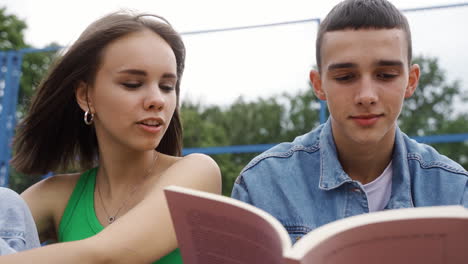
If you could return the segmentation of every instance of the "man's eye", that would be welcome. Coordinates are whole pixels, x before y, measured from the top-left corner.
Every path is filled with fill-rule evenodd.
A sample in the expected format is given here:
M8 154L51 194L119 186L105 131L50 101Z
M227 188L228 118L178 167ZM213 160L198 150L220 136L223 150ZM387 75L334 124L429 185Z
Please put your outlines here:
M384 73L378 73L377 76L379 79L386 80L390 80L395 78L399 75L396 74Z
M349 81L353 79L354 77L354 75L352 74L347 74L345 75L341 75L337 76L334 78L336 81L343 82Z

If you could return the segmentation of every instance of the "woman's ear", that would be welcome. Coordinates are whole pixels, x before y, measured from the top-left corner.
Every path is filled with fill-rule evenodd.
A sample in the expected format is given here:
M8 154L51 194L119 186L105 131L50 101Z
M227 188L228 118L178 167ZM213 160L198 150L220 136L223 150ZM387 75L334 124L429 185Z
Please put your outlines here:
M322 84L320 74L317 70L311 70L310 73L309 77L313 87L315 95L321 100L326 100L326 95L323 90L322 88Z
M80 82L76 89L75 90L75 94L76 100L81 109L85 112L88 111L91 113L95 113L92 102L90 99L89 92L89 86L85 82L81 81Z

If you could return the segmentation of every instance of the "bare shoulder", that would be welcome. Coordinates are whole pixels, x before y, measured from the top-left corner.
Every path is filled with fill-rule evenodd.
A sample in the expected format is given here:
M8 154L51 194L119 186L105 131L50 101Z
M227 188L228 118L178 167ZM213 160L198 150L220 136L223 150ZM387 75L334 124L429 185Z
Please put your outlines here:
M80 172L75 174L69 174L55 175L40 181L30 187L21 194L21 195L28 205L34 218L40 234L47 232L55 228L60 220L75 186L80 176Z
M167 156L169 161L169 165L166 170L162 173L160 181L167 185L177 185L217 193L221 193L221 174L220 169L216 162L210 157L204 154L195 153L182 157L173 157Z
M63 196L69 196L76 184L80 176L80 173L73 174L65 174L55 175L47 178L38 182L30 187L21 194L25 198L30 196L34 196L38 195L42 198L46 198L50 197L57 198L66 198Z
M180 163L177 165L182 166L199 167L209 169L219 170L219 167L215 161L209 156L204 154L198 153L194 153L183 157L178 157L177 163Z

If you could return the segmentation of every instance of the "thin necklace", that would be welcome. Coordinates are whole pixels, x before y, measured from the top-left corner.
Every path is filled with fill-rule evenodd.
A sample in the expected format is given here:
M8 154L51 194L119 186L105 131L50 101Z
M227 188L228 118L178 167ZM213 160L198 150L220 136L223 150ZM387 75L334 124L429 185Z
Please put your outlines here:
M138 184L133 187L131 192L129 193L128 197L122 204L118 209L115 214L111 215L108 212L103 201L99 186L99 184L97 184L97 189L101 204L107 216L108 224L111 224L116 220L117 216L121 210L127 203L133 195L138 188L142 186L142 184ZM158 154L155 150L152 165L148 170L145 176L142 181L142 183L144 182L146 178L150 175L153 170L156 161L158 157Z

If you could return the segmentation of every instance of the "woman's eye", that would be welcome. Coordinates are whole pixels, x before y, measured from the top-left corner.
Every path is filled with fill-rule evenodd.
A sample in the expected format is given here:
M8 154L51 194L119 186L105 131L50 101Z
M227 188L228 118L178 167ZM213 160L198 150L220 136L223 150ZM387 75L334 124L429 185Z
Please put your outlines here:
M174 90L174 87L171 85L166 85L162 84L158 86L161 87L159 88L165 91L170 91Z
M128 88L137 88L141 86L143 84L140 82L126 82L122 83L122 85Z

